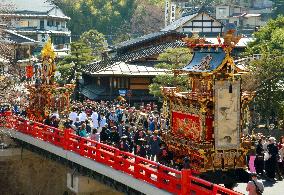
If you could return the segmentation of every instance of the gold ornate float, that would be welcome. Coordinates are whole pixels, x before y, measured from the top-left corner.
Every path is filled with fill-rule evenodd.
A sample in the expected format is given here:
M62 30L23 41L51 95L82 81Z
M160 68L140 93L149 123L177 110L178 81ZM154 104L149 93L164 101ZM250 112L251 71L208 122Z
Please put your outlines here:
M56 55L52 47L51 39L48 41L43 48L41 54L42 61L42 65L40 71L40 83L33 84L27 86L29 93L29 105L27 109L28 117L32 120L38 121L42 122L44 118L45 118L52 112L57 111L62 114L69 111L70 107L70 97L74 90L74 85L70 84L64 85L65 86L60 86L55 82L54 77L56 69L55 59Z
M240 67L236 66L231 55L233 49L241 37L235 35L235 30L230 29L224 34L223 41L218 36L218 44L207 44L204 38L195 37L185 38L184 41L193 53L193 57L190 63L182 69L174 70L175 76L182 75L188 75L189 88L188 91L182 92L177 88L173 87L163 87L162 92L164 99L164 112L169 111L163 115L168 116L171 125L170 130L164 133L163 137L169 149L180 159L185 156L189 156L191 160L191 167L201 172L213 171L220 170L225 171L231 169L245 169L247 165L245 159L247 153L251 146L250 140L242 139L242 112L252 98L253 94L241 91L241 74L245 73Z

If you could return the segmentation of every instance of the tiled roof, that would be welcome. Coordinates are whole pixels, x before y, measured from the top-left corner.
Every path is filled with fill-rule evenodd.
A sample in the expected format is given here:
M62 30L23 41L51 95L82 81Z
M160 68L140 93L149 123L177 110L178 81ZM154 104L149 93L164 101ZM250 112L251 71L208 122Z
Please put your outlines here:
M142 49L134 52L130 52L116 57L101 61L96 62L86 65L86 66L83 70L83 72L87 73L92 74L99 71L100 70L114 65L115 63L120 62L131 62L147 57L162 53L167 49L170 48L174 48L181 47L185 46L185 43L180 41L177 41L173 42L168 42L161 44Z
M92 75L119 75L136 76L134 75L140 76L144 75L151 76L156 76L161 74L165 74L169 72L169 70L156 68L154 66L145 64L137 64L133 63L133 64L122 62L117 62L113 64L114 65L108 67L92 73Z
M187 22L191 20L199 14L200 13L196 13L194 14L185 16L180 18L169 25L167 26L163 29L160 31L171 31L175 30L180 27L181 27Z
M71 35L71 31L66 31L60 30L62 31L58 30L59 31L53 30L42 30L26 29L17 29L18 32L28 34L35 34L33 33L40 34L51 34L56 35L69 36Z
M56 6L55 5L49 1L45 0L8 0L7 3L11 4L15 13L21 13L30 14L34 13L37 14L42 13L46 13Z
M95 99L102 95L105 95L106 90L104 89L106 88L100 88L96 85L90 84L92 85L83 85L81 91L82 94L90 99Z
M187 13L183 13L181 18L180 18L167 26L163 29L160 31L173 31L180 27L181 27L187 22L191 20L195 17L200 14L206 14L210 17L217 21L223 25L225 25L220 21L218 20L209 13L212 13L212 10L210 11L211 10L203 6L201 8L197 10L195 9L191 10ZM211 32L210 32L208 33L213 33Z
M182 69L183 71L198 72L210 72L218 68L222 63L226 56L225 51L224 53L223 49L219 48L217 50L214 48L209 49L205 48L206 49L199 49L196 51L194 51L194 54L190 63Z
M5 37L4 41L11 44L37 44L38 42L30 38L19 34L11 30L5 30L4 33L4 37Z
M70 18L68 17L63 13L61 11L55 4L48 0L2 0L2 5L9 7L10 10L6 13L2 13L1 12L0 17L11 16L23 18L36 18L34 17L41 18L47 18L45 17L69 20Z
M116 49L120 49L132 46L132 45L144 42L146 41L149 42L149 41L157 39L159 37L165 36L168 35L183 35L183 34L178 32L172 31L166 31L168 32L163 31L159 31L157 32L151 33L137 38L126 41L120 43L115 46Z
M6 17L11 16L21 18L38 18L36 19L41 18L53 18L69 20L71 18L67 16L63 16L53 15L47 13L31 12L22 12L24 13L20 12L21 13L16 12L14 13L8 13L0 14L0 17Z

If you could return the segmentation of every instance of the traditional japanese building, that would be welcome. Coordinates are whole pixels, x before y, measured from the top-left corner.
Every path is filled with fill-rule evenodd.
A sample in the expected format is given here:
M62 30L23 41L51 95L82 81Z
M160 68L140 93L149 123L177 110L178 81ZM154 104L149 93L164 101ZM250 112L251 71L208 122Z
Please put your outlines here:
M151 84L154 77L161 74L165 74L169 72L168 70L155 68L154 65L158 63L157 59L159 55L169 48L184 47L185 43L180 40L186 36L182 33L171 31L161 31L120 43L106 55L104 56L103 60L89 64L83 71L83 81L81 84L81 91L84 96L90 99L99 100L111 100L124 93L131 94L131 101L139 102L142 101L153 101L158 99L149 94L149 84Z
M50 37L51 39L58 57L66 56L70 50L71 33L68 29L66 25L70 18L63 13L61 9L49 1L43 0L9 0L10 9L5 13L0 13L0 18L4 18L9 24L9 28L17 33L28 37L39 42L38 53L42 50L41 49Z
M198 32L200 36L213 37L215 37L223 33L224 24L209 14L204 10L206 9L202 7L202 8L196 11L187 13L185 14L180 18L170 24L160 31L169 31L173 30L179 32L187 33Z
M1 72L9 72L9 64L10 64L14 65L12 67L16 66L24 70L26 65L29 63L31 56L32 51L37 47L38 43L38 42L28 37L19 34L14 31L10 30L3 30L1 33L1 40L0 38L1 50L0 60L1 68Z

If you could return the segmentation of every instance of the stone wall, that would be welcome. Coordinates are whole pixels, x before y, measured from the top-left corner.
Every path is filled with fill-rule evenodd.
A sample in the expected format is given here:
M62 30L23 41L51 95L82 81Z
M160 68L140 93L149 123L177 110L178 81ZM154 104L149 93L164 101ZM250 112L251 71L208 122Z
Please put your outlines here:
M12 150L18 150L18 152L14 152L0 151L0 194L3 195L59 195L76 194L67 189L67 173L74 171L69 168L57 162L51 160L45 157L25 149L21 153L21 148ZM122 194L118 192L105 185L102 184L90 178L86 181L92 184L93 188L90 193L82 193L88 195L118 195ZM12 156L8 156L7 153L13 154Z

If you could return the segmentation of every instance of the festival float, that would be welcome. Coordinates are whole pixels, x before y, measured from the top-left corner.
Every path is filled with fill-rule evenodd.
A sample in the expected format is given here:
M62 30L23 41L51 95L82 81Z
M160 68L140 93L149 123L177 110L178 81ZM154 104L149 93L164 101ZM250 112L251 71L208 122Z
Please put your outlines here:
M246 156L251 147L251 140L243 136L242 131L243 124L242 119L243 112L247 109L248 103L253 99L253 94L241 91L241 75L245 74L244 70L235 65L234 61L231 55L233 49L241 37L236 35L235 29L230 29L225 33L223 38L218 37L218 44L207 44L204 38L195 37L185 38L184 41L193 53L192 61L182 69L174 70L175 76L183 75L188 77L188 91L182 91L176 87L162 87L162 93L164 97L164 102L163 106L164 114L170 121L170 130L163 133L163 138L169 150L175 154L177 162L185 157L189 157L191 168L200 172L200 177L215 183L219 183L232 184L236 182L247 182L248 177L246 160Z
M27 109L28 119L36 121L41 122L53 112L57 112L61 114L67 113L70 109L70 97L74 90L74 85L70 84L67 84L63 86L59 86L55 81L54 77L56 69L55 59L56 55L52 47L51 39L47 41L41 52L42 63L40 68L35 73L32 71L27 71L27 77L31 78L33 73L38 77L36 83L27 86L29 94L29 104Z

